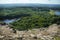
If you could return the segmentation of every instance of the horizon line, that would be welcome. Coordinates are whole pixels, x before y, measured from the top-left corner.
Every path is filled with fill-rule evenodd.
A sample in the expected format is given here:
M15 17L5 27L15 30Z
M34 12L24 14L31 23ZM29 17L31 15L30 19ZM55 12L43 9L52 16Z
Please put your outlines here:
M1 4L53 4L51 3L0 3ZM58 3L52 3L55 4L60 4Z

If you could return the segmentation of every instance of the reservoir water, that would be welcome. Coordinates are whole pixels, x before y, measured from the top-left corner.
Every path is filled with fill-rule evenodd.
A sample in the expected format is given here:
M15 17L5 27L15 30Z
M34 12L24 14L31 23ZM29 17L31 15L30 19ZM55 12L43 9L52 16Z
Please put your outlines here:
M55 11L56 16L57 15L60 15L60 11Z
M4 22L8 24L13 22L19 19L5 19ZM60 15L60 11L55 11L56 16L57 15Z
M2 22L4 22L8 24L13 22L17 20L15 19L6 19Z

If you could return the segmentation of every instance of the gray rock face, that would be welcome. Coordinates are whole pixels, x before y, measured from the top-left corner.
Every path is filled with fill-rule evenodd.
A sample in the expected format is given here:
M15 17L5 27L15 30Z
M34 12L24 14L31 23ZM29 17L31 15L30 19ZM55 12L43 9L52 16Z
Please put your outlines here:
M17 29L15 34L14 31L14 30L7 25L1 26L0 27L0 40L54 40L54 36L56 35L60 37L59 34L60 36L60 25L52 24L54 25L52 25L47 28L32 29L27 31L18 31Z

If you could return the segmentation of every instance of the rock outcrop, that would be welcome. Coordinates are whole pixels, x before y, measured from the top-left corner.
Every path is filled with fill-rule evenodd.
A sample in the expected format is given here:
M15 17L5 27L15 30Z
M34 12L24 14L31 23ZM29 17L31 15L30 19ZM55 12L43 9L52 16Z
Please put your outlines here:
M54 24L52 25L51 25L47 28L43 28L33 29L26 31L27 30L23 31L14 30L7 25L0 26L0 40L54 40L54 36L59 36L60 38L60 25ZM17 32L14 32L15 31Z

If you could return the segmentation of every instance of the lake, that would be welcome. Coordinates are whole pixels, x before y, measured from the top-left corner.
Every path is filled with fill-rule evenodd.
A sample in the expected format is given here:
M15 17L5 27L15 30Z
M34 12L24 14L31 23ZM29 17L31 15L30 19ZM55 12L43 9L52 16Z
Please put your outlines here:
M57 15L60 15L60 11L55 11L56 16Z
M4 22L8 24L13 22L17 20L15 19L6 19L2 22Z
M8 24L13 22L19 19L16 19L18 18L14 19L6 19L2 22L4 22ZM60 15L60 11L55 11L56 16L57 15Z

